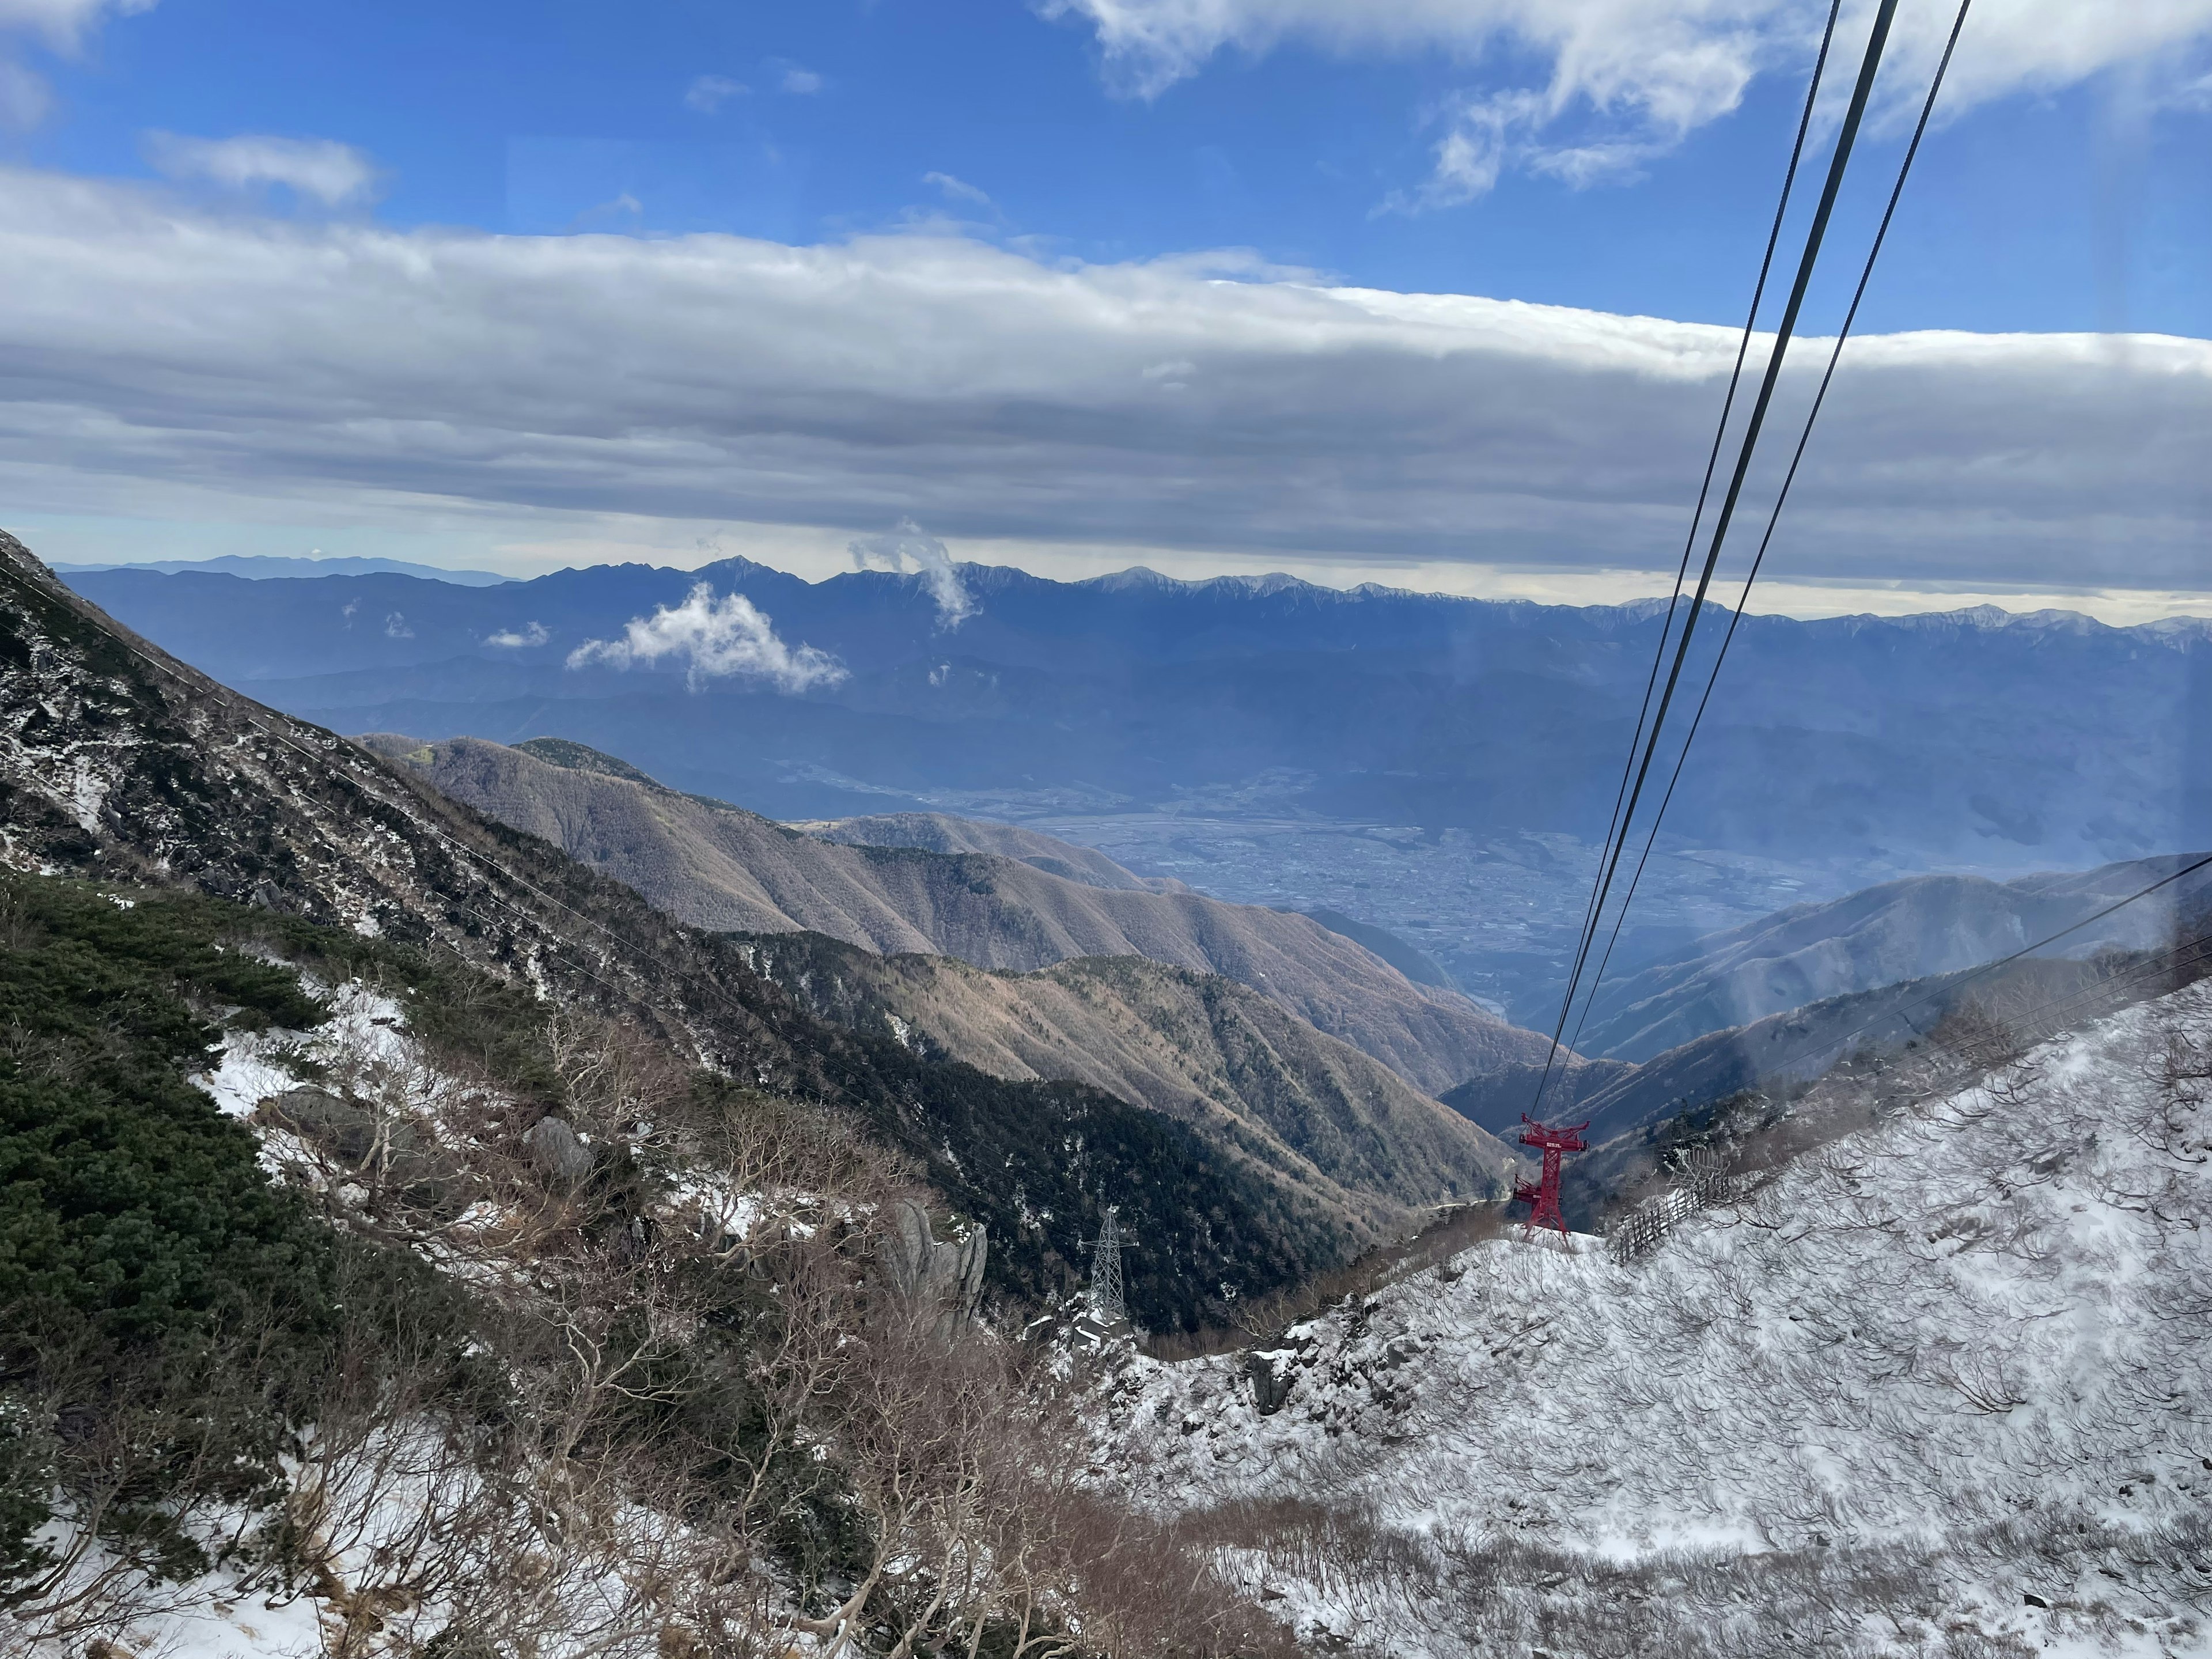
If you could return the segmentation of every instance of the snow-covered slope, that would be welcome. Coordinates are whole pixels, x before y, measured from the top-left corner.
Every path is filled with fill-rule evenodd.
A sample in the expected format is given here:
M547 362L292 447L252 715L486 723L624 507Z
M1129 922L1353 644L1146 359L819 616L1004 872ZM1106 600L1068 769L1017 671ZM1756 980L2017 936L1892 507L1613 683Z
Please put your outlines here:
M1923 1103L1802 1158L1732 1206L1707 1212L1641 1261L1618 1266L1598 1240L1490 1243L1291 1331L1273 1349L1169 1367L1131 1358L1111 1381L1097 1465L1160 1508L1191 1510L1303 1624L1393 1655L1482 1652L1954 1654L2206 1651L2212 1522L2212 987L2197 985L2044 1048L1970 1090Z
M524 1104L418 1036L406 1001L357 978L332 983L301 969L300 984L327 1013L312 1030L231 1026L195 1085L257 1135L261 1164L343 1227L408 1250L511 1318L548 1319L574 1337L580 1261L560 1249L558 1215L593 1164L635 1167L648 1182L644 1221L660 1237L729 1248L854 1213L803 1185L765 1184L697 1157L683 1135L646 1124L579 1127L548 1115L528 1133L512 1131ZM501 1509L529 1486L532 1462L496 1462L486 1436L463 1431L437 1406L395 1389L374 1418L349 1417L330 1394L325 1415L297 1425L281 1462L281 1488L168 1499L163 1513L200 1553L202 1570L152 1580L58 1514L40 1535L64 1565L23 1607L0 1601L0 1654L52 1652L58 1659L408 1659L455 1650L455 1635L489 1625L481 1552L501 1537ZM617 1529L600 1540L554 1487L531 1494L549 1521L530 1558L547 1596L531 1643L484 1640L479 1651L585 1659L672 1651L665 1609L646 1604L713 1553L705 1529L630 1502L598 1512ZM780 1635L797 1612L783 1569L757 1557L757 1589ZM623 1318L666 1317L653 1286L639 1275L607 1302ZM545 1376L510 1355L507 1381L521 1409Z

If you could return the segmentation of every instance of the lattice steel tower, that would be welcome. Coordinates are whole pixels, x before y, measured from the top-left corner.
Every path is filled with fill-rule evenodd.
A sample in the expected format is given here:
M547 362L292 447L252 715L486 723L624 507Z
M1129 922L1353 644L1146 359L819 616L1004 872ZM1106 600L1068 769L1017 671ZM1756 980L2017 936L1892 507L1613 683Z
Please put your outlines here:
M1542 1172L1537 1183L1520 1182L1515 1186L1512 1201L1528 1203L1532 1212L1524 1227L1524 1240L1542 1226L1555 1226L1564 1238L1569 1232L1559 1202L1563 1154L1588 1149L1580 1133L1589 1123L1570 1127L1547 1126L1523 1115L1519 1141L1543 1152Z
M1118 1224L1117 1206L1109 1206L1104 1212L1101 1231L1093 1247L1090 1294L1093 1315L1105 1325L1127 1322L1121 1254L1124 1243Z

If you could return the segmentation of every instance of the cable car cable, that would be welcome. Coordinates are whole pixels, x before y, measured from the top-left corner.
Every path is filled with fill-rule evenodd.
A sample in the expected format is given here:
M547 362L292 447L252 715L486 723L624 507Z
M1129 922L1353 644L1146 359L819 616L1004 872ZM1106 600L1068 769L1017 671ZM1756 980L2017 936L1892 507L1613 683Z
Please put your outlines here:
M1650 823L1645 844L1583 1004L1583 1012L1567 1044L1571 1050L1579 1042L1659 832L1711 700L1722 666L1767 552L1864 297L1937 99L1972 1L1962 0L1835 343L1723 639L1665 792Z
M1715 522L1711 540L1622 818L1623 826L1632 824L1686 659L1778 380L1893 22L1898 0L1880 0L1863 62L1839 132L1822 194L1808 232L1793 285L1741 445L1729 486ZM1594 925L1587 930L1575 964L1538 1088L1539 1105L1595 933ZM1600 919L1626 848L1626 833L1608 854L1591 915Z
M1601 861L1624 829L1620 816L1669 638L1738 390L1816 105L1843 0L1832 0L1781 189L1708 458L1649 673L1601 850ZM1583 920L1582 938L1595 933L1595 879Z

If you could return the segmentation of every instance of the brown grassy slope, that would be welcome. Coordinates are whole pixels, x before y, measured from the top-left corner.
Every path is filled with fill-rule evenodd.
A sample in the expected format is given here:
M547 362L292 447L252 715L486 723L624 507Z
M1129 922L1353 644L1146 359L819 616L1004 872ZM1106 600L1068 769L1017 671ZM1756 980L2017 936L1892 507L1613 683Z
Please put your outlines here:
M1346 1209L1376 1224L1398 1225L1397 1208L1485 1197L1501 1182L1512 1156L1493 1138L1414 1089L1380 1062L1299 1020L1261 994L1228 980L1133 957L1077 958L1025 975L988 972L944 956L879 957L816 934L768 934L747 941L748 960L823 1016L860 1028L873 1026L1006 1079L1079 1081L1186 1121L1313 1189L1333 1192Z
M427 746L380 745L410 763L442 791L618 878L678 919L708 930L754 933L812 931L878 952L948 955L986 969L1025 973L1076 957L1131 956L1229 978L1261 992L1298 1018L1376 1059L1431 1094L1514 1061L1541 1057L1542 1038L1498 1020L1455 993L1416 986L1375 955L1303 916L1178 893L1109 890L1085 885L1001 856L833 844L735 807L620 777L555 767L525 753L478 739L460 738Z

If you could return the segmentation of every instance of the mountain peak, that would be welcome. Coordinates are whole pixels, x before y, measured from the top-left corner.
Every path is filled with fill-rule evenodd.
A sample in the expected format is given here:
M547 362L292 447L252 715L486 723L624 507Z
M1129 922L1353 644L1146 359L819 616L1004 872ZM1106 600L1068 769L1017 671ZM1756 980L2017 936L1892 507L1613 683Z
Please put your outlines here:
M513 746L548 763L566 769L599 774L660 788L665 787L657 779L626 761L573 740L541 736L520 742Z

